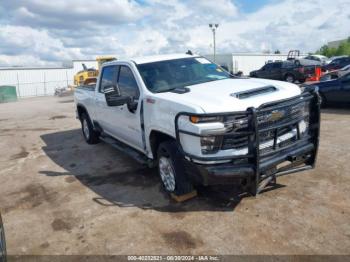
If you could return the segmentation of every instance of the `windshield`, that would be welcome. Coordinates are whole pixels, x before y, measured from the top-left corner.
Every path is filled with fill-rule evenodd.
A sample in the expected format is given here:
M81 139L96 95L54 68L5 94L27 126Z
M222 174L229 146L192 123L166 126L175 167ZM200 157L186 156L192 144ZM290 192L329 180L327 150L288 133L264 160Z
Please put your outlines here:
M147 88L152 92L156 93L169 91L176 88L217 80L230 78L230 74L208 60L202 57L187 58L163 61L141 64L137 66L143 80Z

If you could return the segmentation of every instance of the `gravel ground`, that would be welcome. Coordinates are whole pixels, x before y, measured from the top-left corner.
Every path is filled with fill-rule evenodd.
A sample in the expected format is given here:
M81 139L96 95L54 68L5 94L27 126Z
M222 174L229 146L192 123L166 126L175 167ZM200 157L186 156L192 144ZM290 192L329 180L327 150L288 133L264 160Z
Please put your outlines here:
M53 254L203 254L350 254L350 174L347 165L350 160L350 109L328 109L323 111L320 149L317 169L279 178L277 187L256 197L239 198L235 190L225 187L200 189L198 197L184 203L176 203L163 193L156 172L140 165L132 159L104 143L92 146L84 142L75 116L73 98L69 97L48 97L27 99L14 103L0 104L0 206L6 232L8 253L12 255Z

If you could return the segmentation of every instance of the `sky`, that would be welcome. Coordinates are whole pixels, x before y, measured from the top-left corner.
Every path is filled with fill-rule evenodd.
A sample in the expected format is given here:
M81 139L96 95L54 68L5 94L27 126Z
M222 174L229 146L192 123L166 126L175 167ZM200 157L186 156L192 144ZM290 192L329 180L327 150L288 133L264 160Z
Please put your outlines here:
M184 0L58 0L54 1L42 0L0 0L0 66L48 66L58 65L63 61L75 59L94 59L99 55L113 55L120 58L147 55L185 52L189 50L201 54L212 54L212 33L208 27L208 23L218 23L217 36L217 53L279 51L287 52L291 49L300 49L303 53L314 52L329 41L347 38L350 34L350 21L349 0Z

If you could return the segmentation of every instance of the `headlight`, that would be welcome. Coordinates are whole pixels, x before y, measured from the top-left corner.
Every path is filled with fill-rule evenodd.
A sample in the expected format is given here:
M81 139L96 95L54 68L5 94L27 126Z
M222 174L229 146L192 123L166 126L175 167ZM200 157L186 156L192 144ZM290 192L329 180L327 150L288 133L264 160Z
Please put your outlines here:
M300 116L301 116L305 118L298 123L299 126L299 130L301 135L308 132L309 126L310 111L310 107L309 103L305 103L301 108Z
M304 134L306 132L308 127L308 123L304 120L303 120L299 122L299 128L300 134Z
M230 116L225 120L224 124L228 131L236 130L249 127L248 126L248 118L245 116Z
M215 116L190 116L189 121L195 124L206 123L213 123L218 122L222 124L220 128L216 127L212 127L206 126L207 129L201 130L200 145L202 154L213 154L222 149L223 138L223 134L225 133L248 128L248 119L247 115L243 114L241 115Z
M201 142L201 150L203 154L211 154L216 152L219 150L220 150L222 142L222 136L212 136L208 137L201 137L200 144Z

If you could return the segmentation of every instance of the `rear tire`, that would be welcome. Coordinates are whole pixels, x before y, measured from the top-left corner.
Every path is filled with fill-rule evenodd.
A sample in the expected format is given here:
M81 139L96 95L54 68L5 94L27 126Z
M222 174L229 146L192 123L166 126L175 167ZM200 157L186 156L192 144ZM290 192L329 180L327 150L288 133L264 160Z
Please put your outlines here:
M284 79L285 79L286 82L293 83L295 82L295 77L291 74L287 74Z
M85 141L89 144L95 144L99 143L99 133L94 130L92 123L87 113L82 113L81 117L80 118L82 127L82 131Z
M194 188L187 175L185 172L184 164L184 160L183 156L179 150L176 141L165 141L159 145L157 153L158 163L158 171L163 184L164 188L167 192L172 193L178 196L186 194L192 192Z

